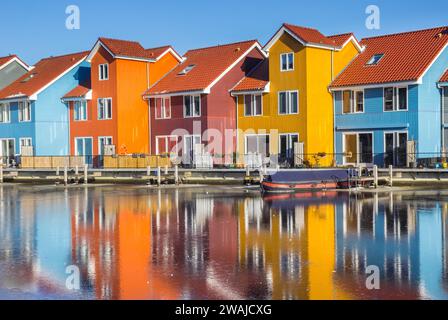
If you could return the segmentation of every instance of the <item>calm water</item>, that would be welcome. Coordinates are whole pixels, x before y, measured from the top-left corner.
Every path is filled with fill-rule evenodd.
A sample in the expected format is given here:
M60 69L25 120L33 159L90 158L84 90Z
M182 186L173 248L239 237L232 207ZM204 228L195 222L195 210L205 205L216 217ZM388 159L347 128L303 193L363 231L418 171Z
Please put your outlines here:
M262 197L256 190L232 189L216 187L163 190L129 187L74 188L66 191L52 187L2 186L0 190L0 298L50 299L54 298L85 299L401 299L448 299L448 195L431 191L356 195L332 193L309 195ZM66 286L66 267L74 264L80 269L81 289L71 292ZM380 290L366 290L366 268L371 264L380 268Z

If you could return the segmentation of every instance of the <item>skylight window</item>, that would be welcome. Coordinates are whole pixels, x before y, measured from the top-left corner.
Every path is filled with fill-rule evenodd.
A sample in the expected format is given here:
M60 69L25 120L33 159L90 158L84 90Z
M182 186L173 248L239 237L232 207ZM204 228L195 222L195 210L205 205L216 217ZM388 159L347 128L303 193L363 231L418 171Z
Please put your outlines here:
M25 83L29 81L37 75L37 73L33 73L27 77L20 82Z
M384 54L375 54L367 63L367 65L377 65L380 61L383 58Z
M190 65L188 66L180 72L179 71L178 75L185 75L191 71L195 66L196 65Z

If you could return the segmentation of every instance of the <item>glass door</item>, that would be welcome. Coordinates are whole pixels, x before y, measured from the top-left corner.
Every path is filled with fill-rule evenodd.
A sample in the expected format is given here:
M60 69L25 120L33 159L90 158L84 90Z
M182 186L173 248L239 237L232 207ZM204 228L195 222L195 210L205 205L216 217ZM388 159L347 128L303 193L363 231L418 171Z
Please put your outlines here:
M408 142L407 132L390 132L385 134L385 166L389 166L391 165L399 167L405 167L407 164L406 157L407 159L407 140Z
M184 160L184 164L190 165L194 165L195 155L195 146L201 144L201 137L198 135L186 135L188 136L184 136L184 154L183 156Z
M282 163L286 163L290 164L290 165L294 163L294 146L298 141L298 134L281 134L279 139L279 162Z
M91 138L76 138L75 141L75 155L78 156L84 156L85 158L85 163L91 166L93 162L93 139Z
M1 163L4 165L9 165L14 158L15 154L15 140L13 139L1 139L0 142L0 151Z

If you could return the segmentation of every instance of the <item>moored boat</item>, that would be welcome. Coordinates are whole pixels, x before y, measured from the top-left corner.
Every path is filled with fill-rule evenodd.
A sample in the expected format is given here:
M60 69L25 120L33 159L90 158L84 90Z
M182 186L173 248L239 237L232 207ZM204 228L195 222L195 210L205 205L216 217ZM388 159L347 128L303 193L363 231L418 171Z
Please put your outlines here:
M353 175L353 170L347 169L299 169L295 170L281 170L266 174L261 184L262 192L271 193L298 192L304 192L325 190L347 188L351 185L351 179Z

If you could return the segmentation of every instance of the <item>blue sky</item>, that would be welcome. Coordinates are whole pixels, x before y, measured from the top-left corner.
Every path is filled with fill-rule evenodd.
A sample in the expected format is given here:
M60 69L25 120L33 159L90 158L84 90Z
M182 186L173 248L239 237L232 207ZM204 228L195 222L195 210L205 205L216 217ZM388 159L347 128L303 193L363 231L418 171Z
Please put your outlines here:
M258 39L264 45L283 22L313 27L328 35L337 33L354 32L358 38L381 34L405 31L444 25L448 25L448 0L409 1L397 0L280 0L274 1L256 0L169 0L128 0L124 1L108 0L15 0L2 3L2 17L0 21L0 56L16 53L31 64L44 57L91 49L98 36L103 36L140 41L144 47L153 47L167 44L171 44L182 54L189 49L250 39ZM370 3L379 6L381 13L381 30L368 30L365 26L366 15L365 10ZM65 28L66 6L76 4L81 11L81 29L70 31Z

